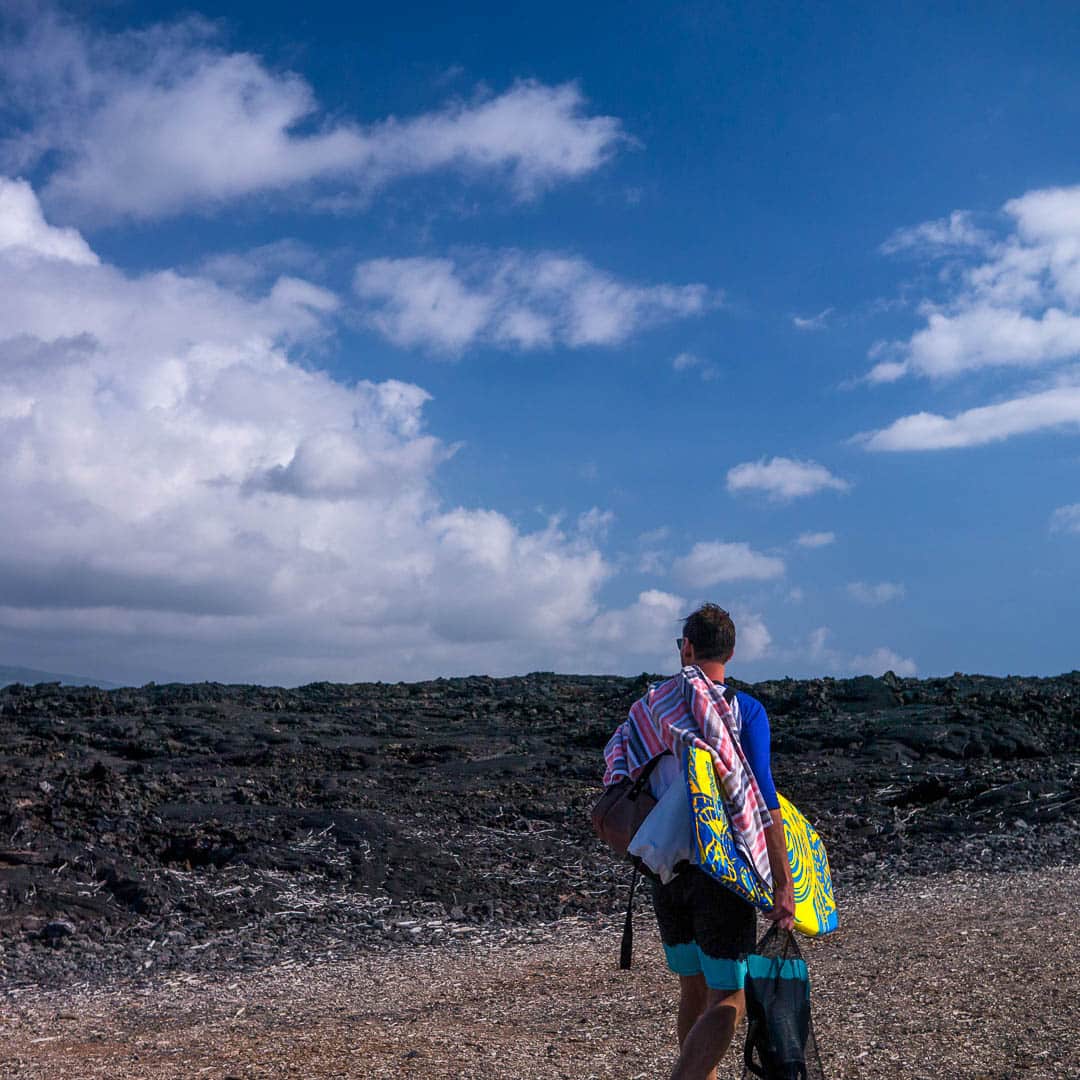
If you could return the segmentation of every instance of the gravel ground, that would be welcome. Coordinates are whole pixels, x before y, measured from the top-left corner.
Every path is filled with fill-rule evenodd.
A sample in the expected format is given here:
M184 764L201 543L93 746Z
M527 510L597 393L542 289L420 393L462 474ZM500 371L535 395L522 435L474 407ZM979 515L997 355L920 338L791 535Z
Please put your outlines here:
M524 1078L651 1080L666 1076L672 1062L674 981L664 968L654 932L645 914L638 918L637 954L630 974L617 971L618 920L576 916L540 927L483 933L466 940L351 956L325 954L256 971L175 974L103 989L76 984L65 990L9 989L0 996L0 1075L9 1080L40 1078L138 1080L298 1077L396 1078L422 1075L426 1080ZM1076 1080L1080 1075L1080 1011L1074 985L1080 961L1077 903L1080 868L1054 867L1008 875L965 871L874 886L841 899L841 930L819 942L804 942L814 987L814 1015L826 1073L833 1080L893 1078L916 1080ZM732 1060L720 1076L739 1075Z

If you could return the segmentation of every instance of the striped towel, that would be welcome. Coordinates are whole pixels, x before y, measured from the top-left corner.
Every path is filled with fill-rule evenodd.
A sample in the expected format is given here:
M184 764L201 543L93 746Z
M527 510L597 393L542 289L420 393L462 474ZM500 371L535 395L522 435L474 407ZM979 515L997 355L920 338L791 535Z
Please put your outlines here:
M618 727L605 748L605 786L625 777L635 779L650 759L670 749L681 762L684 748L692 745L708 750L714 762L721 793L737 848L770 889L772 881L764 830L771 825L771 815L738 741L740 723L723 695L723 688L711 682L696 665L688 665L676 676L650 687L646 695L634 703L626 720Z

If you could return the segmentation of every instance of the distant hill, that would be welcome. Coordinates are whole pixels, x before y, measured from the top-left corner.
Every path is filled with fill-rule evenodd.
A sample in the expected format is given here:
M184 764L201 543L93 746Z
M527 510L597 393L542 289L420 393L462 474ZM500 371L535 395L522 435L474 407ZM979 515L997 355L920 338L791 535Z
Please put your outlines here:
M31 685L38 683L60 683L67 686L94 686L104 689L116 689L120 685L103 680L82 676L64 674L24 667L0 665L0 687L16 683Z

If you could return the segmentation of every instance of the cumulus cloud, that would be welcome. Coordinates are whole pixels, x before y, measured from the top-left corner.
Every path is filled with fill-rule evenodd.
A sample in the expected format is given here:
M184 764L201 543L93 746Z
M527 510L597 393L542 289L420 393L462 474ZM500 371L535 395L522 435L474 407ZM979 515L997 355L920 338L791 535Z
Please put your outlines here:
M736 663L754 661L762 658L769 654L772 643L772 636L761 617L757 614L736 607L731 614L736 628Z
M590 655L581 658L585 668L591 671L606 670L628 651L643 659L643 668L655 672L672 671L678 664L672 640L687 612L687 600L677 595L653 589L641 592L635 602L624 608L603 612L592 621L586 636Z
M426 391L401 381L341 383L296 361L292 353L331 332L338 307L336 296L296 277L284 277L252 296L203 277L169 271L130 275L93 256L79 235L49 226L23 183L3 181L0 198L9 210L0 257L0 498L9 507L0 562L0 649L71 661L112 678L220 678L289 683L315 678L398 678L482 670L494 673L581 665L580 642L621 639L607 670L639 670L663 640L650 621L683 606L650 594L622 613L603 610L597 595L613 572L592 535L608 521L603 510L588 514L572 532L554 523L530 533L492 509L445 507L432 483L450 448L425 428Z
M980 368L995 367L1036 368L1080 354L1080 315L1050 307L1035 315L1021 309L978 303L966 309L951 312L929 311L926 326L914 334L908 343L905 361L884 361L871 369L871 382L889 382L911 372L940 378L954 376Z
M990 405L968 409L950 418L925 411L900 418L884 429L855 436L869 450L888 451L940 450L986 445L1018 435L1048 430L1075 429L1080 422L1080 386L1068 384L1027 394Z
M617 345L637 331L665 320L701 314L712 301L705 285L640 285L624 282L578 257L546 252L535 254L509 250L477 254L461 259L419 257L373 259L358 265L353 284L367 323L395 344L406 347L416 346L452 356L475 344L489 344L526 350L546 348L559 344L571 347Z
M1080 534L1080 503L1060 507L1055 510L1051 516L1051 530L1072 533Z
M997 242L972 227L967 215L955 212L947 222L929 223L898 235L919 238L908 245L929 251L965 245L974 249L978 257L957 274L950 296L942 302L925 301L921 309L926 321L906 342L894 343L894 356L875 366L870 375L871 381L892 381L909 373L941 380L986 367L1028 369L1060 363L1080 354L1080 187L1034 190L1005 204L1002 214L1012 229ZM897 240L886 245L887 250L898 250Z
M796 541L799 546L807 548L818 548L829 545L835 542L836 536L834 532L828 531L823 531L819 532L808 532L800 534Z
M847 591L852 598L861 603L874 606L883 604L903 597L905 592L903 585L889 582L869 583L859 581L848 584Z
M34 192L26 181L0 179L0 249L11 252L22 250L36 255L50 257L71 263L97 265L98 258L78 232L70 228L62 229L48 226Z
M599 168L626 139L616 117L589 115L581 89L573 83L552 86L529 80L517 82L502 93L454 101L433 112L369 124L329 118L306 81L296 74L272 70L262 59L249 53L227 51L213 25L196 18L112 36L94 33L49 12L36 11L24 18L12 18L0 48L0 79L13 114L23 119L3 145L7 167L22 170L44 160L56 166L43 192L46 204L83 220L150 219L194 208L214 208L240 196L312 185L329 192L364 197L395 179L448 170L505 180L518 198L529 199L556 183L579 178Z
M782 559L756 552L745 542L708 541L696 543L687 555L677 558L672 565L672 575L688 587L704 588L718 583L742 580L770 580L782 576L786 569Z
M834 475L825 467L813 461L802 461L781 457L775 457L769 460L742 463L730 469L727 474L727 489L732 492L753 491L762 491L778 501L808 496L827 489L846 491L851 487L848 482Z

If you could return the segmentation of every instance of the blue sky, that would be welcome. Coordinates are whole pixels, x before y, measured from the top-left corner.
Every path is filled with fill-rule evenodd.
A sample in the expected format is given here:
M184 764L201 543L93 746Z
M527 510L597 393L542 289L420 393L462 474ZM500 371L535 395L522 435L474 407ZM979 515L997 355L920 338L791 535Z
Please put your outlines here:
M702 598L730 606L740 630L735 675L1052 673L1075 667L1080 569L1080 172L1076 151L1080 14L1071 5L669 5L549 5L534 11L426 6L236 4L202 11L168 4L0 5L0 489L9 537L0 561L0 659L126 681L204 678L284 683L534 671L632 672L670 669L681 618Z

